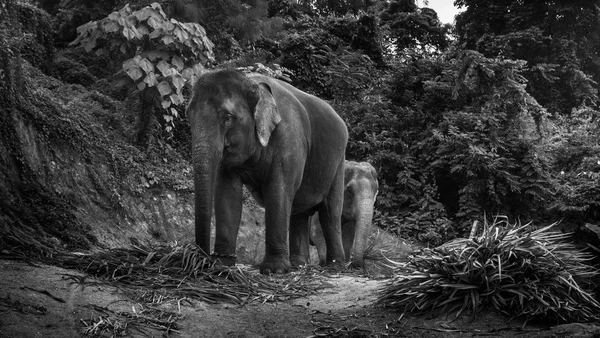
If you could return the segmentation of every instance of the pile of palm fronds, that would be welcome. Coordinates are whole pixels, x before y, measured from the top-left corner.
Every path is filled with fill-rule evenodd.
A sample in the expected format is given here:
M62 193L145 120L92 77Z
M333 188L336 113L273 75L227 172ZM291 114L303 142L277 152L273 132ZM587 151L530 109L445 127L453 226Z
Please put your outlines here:
M367 240L367 246L364 251L365 271L370 278L388 278L393 276L395 271L395 266L390 266L389 261L406 261L408 257L414 250L411 246L395 235L389 232L376 228Z
M95 305L88 305L95 311L101 313L96 319L85 320L81 319L80 320L84 327L83 331L86 336L104 336L109 335L113 337L129 336L134 331L140 332L145 336L153 336L148 330L154 329L160 331L164 331L167 335L170 333L179 333L177 322L183 315L161 310L141 308L137 310L133 307L134 312L132 313L121 311L115 311L108 308Z
M456 317L466 311L476 314L483 309L490 309L511 316L529 319L542 318L563 322L578 322L594 320L600 318L600 305L588 291L599 272L588 264L591 257L567 241L571 235L551 231L552 225L534 231L531 224L510 224L504 219L496 218L492 225L484 221L483 232L480 236L456 242L430 250L425 250L419 254L411 257L408 266L414 271L410 274L403 273L395 276L379 293L377 304L398 308L406 312L421 313L430 312L434 315L445 312L450 313L456 312Z
M194 299L212 303L225 302L241 304L252 301L265 301L280 300L305 296L314 292L317 288L314 284L317 280L311 280L306 273L298 272L282 278L269 278L261 275L256 272L246 271L238 267L226 267L216 263L195 244L164 246L153 248L135 244L130 248L120 248L92 254L59 254L54 256L51 263L67 268L84 271L96 277L101 277L110 282L128 286L143 287L163 292L163 296L174 298L183 298Z

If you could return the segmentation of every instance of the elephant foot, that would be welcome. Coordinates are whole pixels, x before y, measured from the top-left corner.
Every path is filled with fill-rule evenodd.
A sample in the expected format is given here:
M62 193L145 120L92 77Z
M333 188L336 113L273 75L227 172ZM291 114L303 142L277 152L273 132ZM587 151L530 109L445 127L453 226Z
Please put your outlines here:
M342 260L327 260L323 266L323 267L329 270L340 271L346 270L345 269L346 265L344 261Z
M284 274L290 272L291 265L288 259L284 257L274 256L265 256L265 257L259 267L262 274Z
M290 258L290 262L292 267L299 267L307 265L307 260L305 257L301 256L291 256Z

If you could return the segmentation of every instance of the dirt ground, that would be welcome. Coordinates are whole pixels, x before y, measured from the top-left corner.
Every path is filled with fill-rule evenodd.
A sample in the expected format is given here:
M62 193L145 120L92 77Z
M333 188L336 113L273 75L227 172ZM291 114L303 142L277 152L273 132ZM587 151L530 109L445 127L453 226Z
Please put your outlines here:
M238 338L279 337L523 337L531 338L548 337L600 337L600 327L592 324L573 324L550 327L538 324L524 326L518 319L510 321L493 313L485 313L472 320L469 316L455 321L441 317L431 319L410 316L399 319L399 312L372 306L378 288L385 284L385 280L367 278L356 273L322 274L320 290L312 296L279 302L252 303L241 306L226 304L208 304L196 301L180 302L173 300L157 301L154 309L149 305L135 302L127 291L100 283L78 271L20 261L0 260L0 337L69 337L100 336L167 337L234 337ZM159 310L170 318L154 319L155 323L177 320L176 331L167 333L149 320L136 323L135 319L147 317L150 310ZM114 319L115 312L130 320L126 330L122 321ZM101 332L102 326L112 329Z

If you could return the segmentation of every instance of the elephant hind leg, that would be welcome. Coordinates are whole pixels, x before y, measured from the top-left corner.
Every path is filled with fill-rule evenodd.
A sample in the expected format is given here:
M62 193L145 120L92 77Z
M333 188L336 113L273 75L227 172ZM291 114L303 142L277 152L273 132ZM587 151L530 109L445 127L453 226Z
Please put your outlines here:
M319 216L317 212L315 215L311 216L310 225L311 229L310 234L311 245L315 246L317 250L320 265L324 267L326 260L326 246L321 225L319 221Z
M309 226L310 216L307 214L299 214L295 215L292 215L290 219L290 233L289 237L290 245L290 262L292 266L301 266L306 265L309 260Z
M344 186L344 162L342 161L339 167L327 197L319 207L319 219L326 245L326 265L342 265L345 258L342 242L341 219L343 206Z

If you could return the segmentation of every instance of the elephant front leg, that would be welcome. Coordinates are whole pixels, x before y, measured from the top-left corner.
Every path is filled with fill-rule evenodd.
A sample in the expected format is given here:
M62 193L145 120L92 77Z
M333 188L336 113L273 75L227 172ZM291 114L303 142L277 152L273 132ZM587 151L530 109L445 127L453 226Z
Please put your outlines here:
M216 234L214 247L213 258L220 260L222 264L229 266L235 265L236 260L236 245L240 222L241 222L242 200L242 184L241 180L238 176L231 174L221 174L217 181L215 197L215 210Z
M309 224L310 216L307 214L292 215L290 221L290 232L289 236L290 246L290 259L291 265L297 267L306 265L309 260Z
M289 260L288 243L288 234L291 211L292 197L286 192L285 185L275 179L273 179L263 195L265 203L265 256L260 266L260 272L264 274L281 274L289 272L291 265Z

